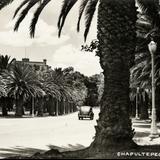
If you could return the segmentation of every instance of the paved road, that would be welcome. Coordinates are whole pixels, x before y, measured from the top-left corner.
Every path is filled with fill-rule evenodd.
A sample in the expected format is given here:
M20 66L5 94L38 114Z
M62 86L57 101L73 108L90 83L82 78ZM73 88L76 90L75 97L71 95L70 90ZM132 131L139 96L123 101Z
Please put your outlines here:
M89 120L78 120L77 112L72 114L63 116L55 117L32 118L26 118L18 119L14 118L8 119L0 119L0 158L22 153L29 155L42 150L48 150L50 147L57 146L61 147L61 150L68 148L73 149L81 148L89 146L93 139L95 132L94 127L98 118L99 109L94 109L95 117L93 121Z
M32 118L21 118L23 119L13 118L9 119L3 118L0 119L0 158L6 157L14 155L19 154L31 155L37 152L43 152L51 148L55 148L56 145L60 151L80 149L89 146L92 141L95 134L95 130L94 127L98 118L99 109L94 109L95 117L93 121L89 120L78 120L77 112L69 115L54 117ZM133 128L135 128L136 134L134 140L140 145L149 145L160 144L160 138L150 141L149 137L150 129L150 123L146 121L136 120L133 119ZM158 123L158 128L160 129L159 125Z

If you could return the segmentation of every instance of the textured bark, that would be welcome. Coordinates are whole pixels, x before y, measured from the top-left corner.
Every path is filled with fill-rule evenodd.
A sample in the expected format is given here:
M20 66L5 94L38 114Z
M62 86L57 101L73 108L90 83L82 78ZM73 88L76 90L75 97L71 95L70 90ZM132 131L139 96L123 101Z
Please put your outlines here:
M2 116L7 116L8 114L7 107L6 98L4 97L2 97L1 100L2 112Z
M59 102L60 101L56 100L56 116L60 115L59 114Z
M62 102L60 101L58 101L58 115L61 115L62 107L61 109Z
M135 101L137 100L133 99L135 100L131 101L130 113L130 117L135 117L136 115L136 102Z
M95 139L90 148L92 152L105 152L111 149L129 148L130 147L136 146L132 139L134 135L131 125L131 121L129 117L129 79L130 73L129 71L134 59L135 41L136 40L135 23L137 18L136 15L135 0L100 0L98 12L98 36L99 44L97 53L100 58L100 62L101 66L104 71L104 91L101 102L101 107L99 116L99 120L97 122Z
M70 102L66 101L65 108L65 113L68 114L68 103Z
M59 100L59 115L63 115L64 108L63 101L62 99L60 102Z
M16 100L16 111L15 116L18 117L22 117L23 113L24 113L23 106L23 100L24 99L20 98Z
M3 105L2 108L2 116L7 116L8 114L8 112L6 106Z
M49 104L49 115L51 116L55 116L56 109L54 108L56 107L55 104L56 106L55 102L55 98L54 100L51 96L49 99L48 106Z
M141 99L140 103L141 101L140 106L140 110L141 108L140 114L140 118L141 120L145 120L149 118L148 109L148 98L146 93L145 92L145 97L143 98L141 94L141 98L139 99Z
M35 98L32 97L30 100L30 115L34 115L35 116L38 109L37 107Z
M71 103L70 106L70 113L72 113L73 103Z
M41 116L43 116L44 110L44 98L39 98L38 101L38 107L37 105L38 110L38 114L36 115Z
M70 103L69 101L68 106L68 112L67 112L69 115L70 111L71 101Z
M73 103L73 112L76 112L77 110L76 105L77 104Z
M66 114L66 103L67 102L63 101L63 114Z

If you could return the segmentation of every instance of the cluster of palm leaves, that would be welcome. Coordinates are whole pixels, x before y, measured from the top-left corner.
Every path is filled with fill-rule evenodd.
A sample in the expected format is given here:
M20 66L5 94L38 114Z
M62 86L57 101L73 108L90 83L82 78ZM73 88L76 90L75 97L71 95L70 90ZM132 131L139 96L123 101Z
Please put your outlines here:
M160 26L158 26L154 23L153 23L151 18L144 14L140 14L139 16L139 20L137 22L137 45L135 59L135 64L131 70L132 75L132 79L138 79L138 81L136 83L142 87L140 88L150 88L151 84L149 80L149 78L151 75L151 57L150 53L148 49L148 45L150 42L150 37L152 37L157 44L157 48L158 47L156 54L155 52L155 61L156 75L157 79L159 75L157 74L159 61L159 40L159 28ZM140 82L143 81L143 83ZM144 79L147 78L146 80Z
M3 78L3 73L7 71L11 71L10 70L13 64L15 59L12 59L10 62L10 57L6 55L7 56L4 56L0 55L0 95L1 97L6 95L7 93L5 89L5 82Z
M35 10L33 17L31 21L30 28L30 36L33 37L35 36L35 31L38 20L41 13L48 4L54 0L23 0L16 10L13 17L15 18L19 12L20 12L19 16L15 25L14 30L17 31L21 23L25 18L29 11L35 6L37 6L37 8ZM86 40L91 24L96 8L98 4L99 0L81 0L80 4L79 11L77 26L77 30L79 33L80 29L80 25L83 14L85 15L85 24L84 39ZM136 1L139 7L143 10L145 10L146 14L150 15L153 20L154 18L154 22L158 25L159 16L157 16L157 9L156 7L158 3L158 0L138 0ZM57 25L59 30L59 31L58 35L60 36L63 27L68 14L73 7L79 0L64 0L62 6ZM0 5L0 10L3 9L3 8L16 0L1 0Z
M71 67L70 67L63 70L61 69L63 68L56 68L52 71L47 71L49 72L44 73L41 80L43 84L43 87L46 93L53 96L55 98L60 101L65 101L77 103L84 98L81 97L86 96L86 88L82 82L80 82L77 76L78 72L74 72L73 68ZM83 95L82 92L85 92ZM81 74L80 76L82 76Z
M14 30L17 31L20 25L20 24L24 19L28 13L30 9L31 9L35 6L37 6L37 7L34 13L30 26L30 36L34 38L36 25L38 21L40 15L43 10L52 0L23 0L22 2L16 10L14 16L12 17L16 17L19 12L20 12L18 19L15 25ZM84 36L85 40L86 40L89 30L92 20L97 5L99 0L83 0L80 5L78 21L77 26L77 31L81 30L80 29L80 24L83 13L85 12L85 29ZM60 36L63 27L67 16L70 11L75 4L79 1L78 0L64 0L63 3L59 18L58 23L59 33L58 35ZM2 0L0 3L0 10L6 6L7 5L15 1L16 0Z
M5 83L4 81L3 83L3 79L1 75L0 78L0 97L5 97L6 96Z
M131 85L134 87L138 87L146 89L151 89L151 56L148 47L148 45L152 39L153 40L157 43L157 50L155 54L155 63L156 75L155 73L156 80L158 83L159 75L159 52L160 36L159 32L160 28L159 5L158 6L159 1L153 1L147 0L142 3L141 4L139 0L138 2L139 7L141 11L138 16L137 25L137 45L135 55L135 64L131 69Z
M5 100L1 104L5 107L6 97L12 99L15 104L16 108L16 116L22 116L24 108L23 106L28 105L32 106L31 102L33 98L35 100L34 104L36 105L36 102L43 110L45 107L39 104L39 100L44 102L48 97L50 101L51 100L56 101L58 108L60 104L64 105L67 103L68 106L72 105L72 111L76 110L75 106L79 104L80 106L84 102L87 92L86 88L82 81L79 80L79 74L82 78L84 76L78 72L74 72L74 68L70 67L63 70L61 68L57 68L54 70L50 70L44 71L40 74L37 74L35 70L33 70L31 66L24 63L16 63L15 59L10 61L10 57L6 55L6 56L0 55L0 80L1 78L0 85L0 94L1 100ZM55 109L55 104L53 104L50 107L54 108L54 112L58 113L59 111ZM5 108L7 109L7 105Z
M155 79L156 91L156 95L158 95L157 91L158 91L160 79L160 58L159 54L160 38L159 32L160 26L160 22L159 9L156 4L152 9L153 10L143 10L142 6L142 11L139 15L137 23L137 45L135 57L135 63L134 65L131 69L131 79L130 84L131 90L131 94L130 96L132 100L135 100L137 96L141 98L142 96L141 101L145 102L146 100L146 96L144 95L148 94L148 97L151 97L151 55L148 48L148 45L152 38L157 44L157 50L155 54L155 60L154 58L155 64L155 76L154 74ZM140 91L138 95L137 94L137 88L140 88ZM148 99L147 102L148 104Z

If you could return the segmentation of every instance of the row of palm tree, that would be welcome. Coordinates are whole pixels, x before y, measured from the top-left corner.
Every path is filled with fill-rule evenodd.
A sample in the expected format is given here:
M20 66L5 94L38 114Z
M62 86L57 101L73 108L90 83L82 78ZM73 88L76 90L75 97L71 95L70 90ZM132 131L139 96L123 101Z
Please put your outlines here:
M44 71L38 74L33 70L31 66L24 63L17 63L14 59L10 61L10 57L6 55L6 56L1 55L0 57L1 61L0 66L2 68L0 73L1 83L0 85L1 89L0 95L2 103L2 109L3 115L7 115L7 111L15 105L16 112L15 113L16 116L20 117L25 113L24 109L30 109L30 113L33 114L37 111L37 116L43 116L44 112L49 112L49 115L55 115L64 114L76 111L76 105L81 105L84 103L87 92L87 90L84 84L78 80L78 78L72 67L67 68L63 70L61 68L57 68L54 70L50 70ZM73 77L76 79L73 81ZM84 75L79 74L82 76Z
M154 19L153 23L160 21L159 20L158 12L159 7L158 4L158 0L97 0L82 0L80 4L79 18L78 19L77 29L79 32L79 27L81 18L83 13L85 14L85 28L84 39L86 39L97 4L98 6L98 17L97 36L99 44L98 45L97 54L100 58L100 64L103 70L104 76L104 90L101 102L101 108L99 116L99 120L97 122L95 139L87 151L87 155L99 153L106 153L110 149L114 149L119 151L120 149L129 148L136 146L132 139L134 135L134 131L132 130L132 126L131 121L129 117L128 109L130 105L129 98L129 93L130 69L134 62L136 43L137 38L136 33L137 8L135 4L137 2L141 9L145 11L147 15L149 15ZM35 33L35 28L39 17L42 11L46 5L52 2L51 0L24 0L17 9L14 16L15 16L21 11L16 23L14 30L18 30L20 24L26 16L31 8L37 4L39 4L35 11L34 16L31 22L30 29L30 34L33 38ZM79 0L64 0L60 14L58 23L59 35L60 36L63 27L67 16L70 11L75 4ZM15 0L1 0L0 5L0 10L4 7ZM156 23L157 25L160 23Z
M160 76L159 72L160 70L160 60L159 55L160 37L159 33L160 27L159 22L160 24L160 18L158 12L154 14L154 18L152 14L147 14L146 12L142 12L139 15L137 23L137 44L135 58L135 63L131 69L131 80L130 84L131 90L132 100L136 101L136 97L140 97L138 98L141 99L141 103L144 104L139 106L141 106L140 113L140 118L143 119L147 119L148 117L148 110L150 106L149 106L151 99L151 57L150 53L148 49L148 44L150 43L151 37L157 44L157 50L155 54L155 75L156 95L156 99L157 121L160 121L160 110L159 106L160 100L160 88L159 84ZM137 88L140 88L140 92L138 94L137 92ZM157 11L156 7L153 8Z

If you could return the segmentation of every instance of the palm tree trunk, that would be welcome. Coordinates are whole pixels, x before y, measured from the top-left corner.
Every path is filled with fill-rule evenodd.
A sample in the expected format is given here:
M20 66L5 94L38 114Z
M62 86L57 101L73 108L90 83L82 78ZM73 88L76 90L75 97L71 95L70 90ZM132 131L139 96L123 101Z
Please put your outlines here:
M64 113L64 102L65 101L61 100L61 115L65 114Z
M131 101L131 105L130 109L131 107L130 115L131 117L135 117L136 113L136 106L135 99Z
M63 113L65 116L66 112L66 101L63 101L63 110L64 108Z
M72 101L70 104L70 113L72 113Z
M135 24L137 19L136 15L135 0L100 0L98 12L98 36L99 44L97 53L100 58L100 63L103 70L104 78L104 91L103 96L101 102L101 106L100 110L99 119L97 122L95 139L90 148L90 152L105 152L111 149L119 150L121 148L128 148L136 146L132 139L134 135L130 118L129 117L129 86L130 68L133 62L134 58L134 52L136 43L136 39Z
M67 113L69 114L70 112L70 106L71 102L69 102L68 105L68 109Z
M73 109L74 105L72 101L71 110L72 114L73 113Z
M2 97L2 116L7 116L8 114L7 107L6 98L4 97Z
M74 102L73 105L73 112L76 112L76 106Z
M149 114L148 114L148 98L146 93L144 93L145 94L145 97L143 98L141 94L141 104L140 104L141 114L140 114L140 118L141 120L145 120L149 118ZM144 99L145 98L145 99Z
M7 110L5 106L2 106L2 116L7 116L8 114Z
M55 99L52 97L50 97L48 102L49 112L50 117L51 116L55 116Z
M68 114L68 109L69 103L70 102L66 101L66 114Z
M31 105L32 109L32 117L36 116L35 115L35 100L33 96L32 99L32 107Z
M23 113L23 99L21 98L17 99L16 100L16 111L15 116L18 117L22 117Z
M38 114L37 115L42 117L44 112L44 97L43 99L42 97L38 99L38 107L37 105L38 110Z
M56 100L56 116L60 115L59 114L59 102L60 101Z
M63 115L63 100L59 101L59 114L62 115Z

